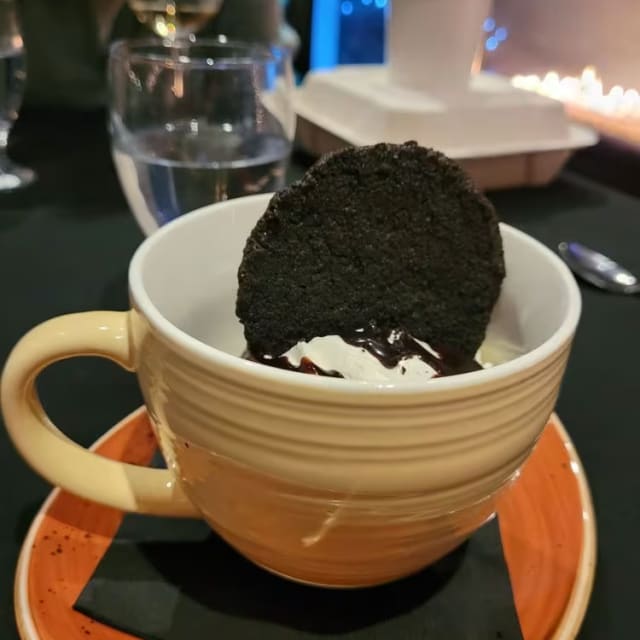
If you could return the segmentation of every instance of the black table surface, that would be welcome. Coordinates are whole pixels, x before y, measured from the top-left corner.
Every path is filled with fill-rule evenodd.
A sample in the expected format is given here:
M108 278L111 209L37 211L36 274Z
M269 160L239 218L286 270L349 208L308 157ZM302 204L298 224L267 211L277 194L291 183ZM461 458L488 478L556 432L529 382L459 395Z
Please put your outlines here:
M63 313L90 309L127 309L127 265L142 237L122 195L110 157L104 114L41 110L26 111L15 128L11 146L13 156L38 170L39 182L25 191L0 196L0 364L19 337L36 323ZM640 378L636 368L640 363L640 299L607 294L582 286L584 310L558 407L584 463L593 494L598 526L598 564L592 598L580 637L592 639L635 637L638 611L637 578L640 573L640 555L637 550L640 537L640 402ZM598 248L640 273L640 199L618 193L567 171L549 187L534 189L517 189L490 194L503 220L520 228L554 248L560 240L575 239ZM39 387L43 401L54 421L72 438L86 446L142 401L135 378L107 361L87 358L55 364L41 376ZM18 638L13 618L12 585L18 551L31 521L50 488L19 460L4 431L0 429L0 637L7 640ZM292 167L292 176L299 175L304 168L299 158Z

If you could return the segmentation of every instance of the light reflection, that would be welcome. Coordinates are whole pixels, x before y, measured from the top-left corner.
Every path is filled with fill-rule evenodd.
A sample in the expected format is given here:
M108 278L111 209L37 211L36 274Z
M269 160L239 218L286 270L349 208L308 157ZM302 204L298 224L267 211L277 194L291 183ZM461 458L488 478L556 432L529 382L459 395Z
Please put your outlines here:
M346 0L342 2L341 7L341 13L346 16L352 15L353 11L353 5L351 1L347 0Z
M491 17L487 17L489 18L486 18L483 24L483 30L488 33L491 32L495 29L496 25L495 19Z
M498 48L499 44L499 42L495 36L488 37L485 43L485 49L488 51L494 51Z
M615 281L623 285L627 286L631 286L637 284L637 279L632 274L624 272L617 272L614 277Z
M500 42L502 42L506 40L508 36L508 30L504 27L500 27L495 30L494 37Z

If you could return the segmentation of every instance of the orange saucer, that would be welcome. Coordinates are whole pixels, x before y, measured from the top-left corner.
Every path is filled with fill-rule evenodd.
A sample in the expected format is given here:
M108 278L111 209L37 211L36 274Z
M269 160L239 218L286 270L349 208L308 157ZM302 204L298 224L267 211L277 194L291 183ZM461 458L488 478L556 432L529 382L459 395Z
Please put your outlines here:
M523 636L527 640L575 638L585 613L593 582L596 553L596 534L593 507L583 468L567 432L554 414L519 478L501 498L498 510L501 535ZM74 603L108 548L123 518L122 512L92 503L55 488L35 517L21 551L15 579L15 610L19 631L23 640L133 640L131 636L96 622L73 609ZM95 444L93 449L106 456L136 464L148 464L157 446L144 407L122 420Z

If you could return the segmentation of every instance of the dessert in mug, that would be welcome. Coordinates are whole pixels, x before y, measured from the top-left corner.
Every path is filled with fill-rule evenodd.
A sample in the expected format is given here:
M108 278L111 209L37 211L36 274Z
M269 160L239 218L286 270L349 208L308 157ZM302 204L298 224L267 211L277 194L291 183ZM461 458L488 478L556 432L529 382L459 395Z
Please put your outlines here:
M214 530L248 559L278 574L307 583L336 587L377 585L416 572L455 548L495 512L499 493L514 479L533 449L555 405L580 312L580 294L574 279L563 262L546 247L507 224L498 228L495 211L453 162L414 143L345 150L322 159L298 184L274 196L259 195L227 201L172 221L147 239L133 257L129 277L132 311L72 314L48 320L22 338L7 361L1 383L2 410L9 433L26 460L47 479L81 497L131 512L204 518ZM135 371L168 469L141 468L99 456L63 438L38 401L34 383L40 370L58 359L91 354L110 358ZM483 359L502 364L484 371L448 375L470 369L480 346ZM345 376L351 381L285 371L266 363ZM504 358L504 344L522 347L516 358ZM236 357L248 347L257 363Z
M409 142L401 145L385 144L345 149L323 157L300 181L275 195L247 241L239 271L237 314L243 324L250 358L267 365L319 375L391 384L480 370L483 363L479 350L505 274L502 244L496 213L490 202L477 191L460 166L440 153Z

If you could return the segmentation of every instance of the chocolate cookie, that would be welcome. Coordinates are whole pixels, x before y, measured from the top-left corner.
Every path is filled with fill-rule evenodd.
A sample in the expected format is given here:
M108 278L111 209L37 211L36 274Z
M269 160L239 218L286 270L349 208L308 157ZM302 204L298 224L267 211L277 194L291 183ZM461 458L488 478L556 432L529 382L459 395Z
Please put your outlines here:
M274 196L247 240L238 276L237 314L244 326L248 348L255 354L281 354L300 341L331 334L348 335L374 321L381 328L403 328L421 340L464 356L473 355L481 343L505 273L502 245L496 214L490 202L476 190L460 167L441 153L408 142L401 145L385 144L340 150L321 158L302 179Z

